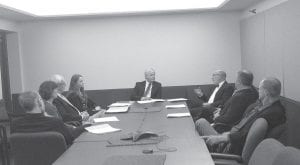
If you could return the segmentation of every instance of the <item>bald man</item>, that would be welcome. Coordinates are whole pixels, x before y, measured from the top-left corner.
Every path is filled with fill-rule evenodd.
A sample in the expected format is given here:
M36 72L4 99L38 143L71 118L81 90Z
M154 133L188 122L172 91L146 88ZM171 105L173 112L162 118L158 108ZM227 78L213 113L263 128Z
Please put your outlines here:
M194 121L202 117L207 119L208 121L212 122L213 116L213 112L218 108L223 108L224 105L227 100L232 96L234 89L234 87L228 84L226 80L226 72L225 72L221 70L217 70L213 73L212 77L212 81L215 86L213 91L212 92L208 98L202 91L201 88L198 88L194 90L194 91L198 98L204 102L199 107L199 104L195 106L191 102L190 104L188 103L189 108Z
M131 100L134 101L145 100L156 99L160 99L162 94L161 83L155 81L155 70L151 68L144 71L145 78L145 81L139 82L137 82L133 90L133 92L131 96Z

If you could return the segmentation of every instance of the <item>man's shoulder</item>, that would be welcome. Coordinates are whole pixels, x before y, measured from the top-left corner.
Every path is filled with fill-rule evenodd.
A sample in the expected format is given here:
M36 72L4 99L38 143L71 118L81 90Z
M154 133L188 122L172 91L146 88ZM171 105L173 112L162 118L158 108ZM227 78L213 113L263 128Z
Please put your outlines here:
M155 84L159 86L161 86L161 83L157 81L153 81L153 84Z

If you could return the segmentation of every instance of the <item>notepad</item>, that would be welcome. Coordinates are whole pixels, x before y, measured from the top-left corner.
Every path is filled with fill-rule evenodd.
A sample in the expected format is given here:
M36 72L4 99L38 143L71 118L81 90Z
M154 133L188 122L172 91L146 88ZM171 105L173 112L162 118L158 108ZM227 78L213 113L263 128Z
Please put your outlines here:
M169 109L175 109L180 108L184 108L187 106L184 104L178 104L176 105L166 105L166 108Z
M168 114L167 117L170 118L176 118L185 117L189 117L190 115L190 113L170 113L172 114Z
M132 104L130 103L114 103L108 106L109 107L124 107L129 106Z
M115 121L119 121L119 119L117 117L113 116L112 117L108 117L96 118L94 120L95 123L104 122L110 122Z
M169 99L166 101L173 102L183 101L187 101L187 99L186 98L177 98L173 99Z
M96 134L102 134L114 132L121 131L121 129L111 127L109 124L102 124L98 125L95 125L88 127L85 128L88 132Z
M127 106L123 107L111 107L105 112L108 113L118 113L127 112L129 107Z

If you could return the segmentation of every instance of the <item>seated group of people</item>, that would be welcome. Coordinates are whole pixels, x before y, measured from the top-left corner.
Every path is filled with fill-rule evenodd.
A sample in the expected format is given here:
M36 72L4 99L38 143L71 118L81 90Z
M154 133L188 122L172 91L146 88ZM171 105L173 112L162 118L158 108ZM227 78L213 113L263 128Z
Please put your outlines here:
M215 85L209 97L204 94L201 88L193 89L198 98L198 102L188 100L187 104L194 121L196 129L200 135L205 139L208 146L212 150L221 143L225 142L230 144L229 153L241 154L244 143L249 130L254 121L259 118L264 118L268 122L269 130L285 122L285 111L279 100L281 89L281 84L279 80L275 78L265 78L260 82L258 92L252 84L254 77L250 71L244 70L238 71L234 87L226 82L226 72L218 70L213 73L212 80ZM90 125L94 118L103 116L105 112L91 100L87 96L84 90L83 76L77 74L72 76L70 83L69 91L65 92L66 83L63 77L59 75L52 76L51 80L43 82L40 86L39 90L39 94L31 91L22 93L19 98L19 103L26 112L25 116L13 120L11 127L13 132L29 132L56 131L62 133L66 140L67 144L71 144L74 139L84 130L84 127ZM145 100L162 97L162 88L161 83L155 81L155 72L152 68L145 71L145 81L136 83L130 99L134 101L141 100Z

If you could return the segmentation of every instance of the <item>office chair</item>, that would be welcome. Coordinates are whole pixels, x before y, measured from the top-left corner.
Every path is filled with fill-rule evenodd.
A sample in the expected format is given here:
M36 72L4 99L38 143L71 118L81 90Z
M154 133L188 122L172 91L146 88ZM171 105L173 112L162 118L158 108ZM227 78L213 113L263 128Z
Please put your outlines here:
M293 147L286 147L278 154L273 163L273 165L299 165L300 163L300 150ZM269 150L268 152L270 152Z
M1 159L2 165L8 165L10 164L10 160L9 156L8 147L7 137L6 130L5 126L1 125L0 126L0 149Z
M40 132L36 133L15 133L11 134L10 139L12 158L13 156L14 165L51 165L67 148L67 146L63 135L57 132Z
M241 156L237 155L229 154L215 153L211 153L212 158L213 158L216 165L220 165L247 164L253 152L258 144L264 139L267 132L268 126L268 124L266 120L262 118L258 118L252 125L248 133L242 152Z

